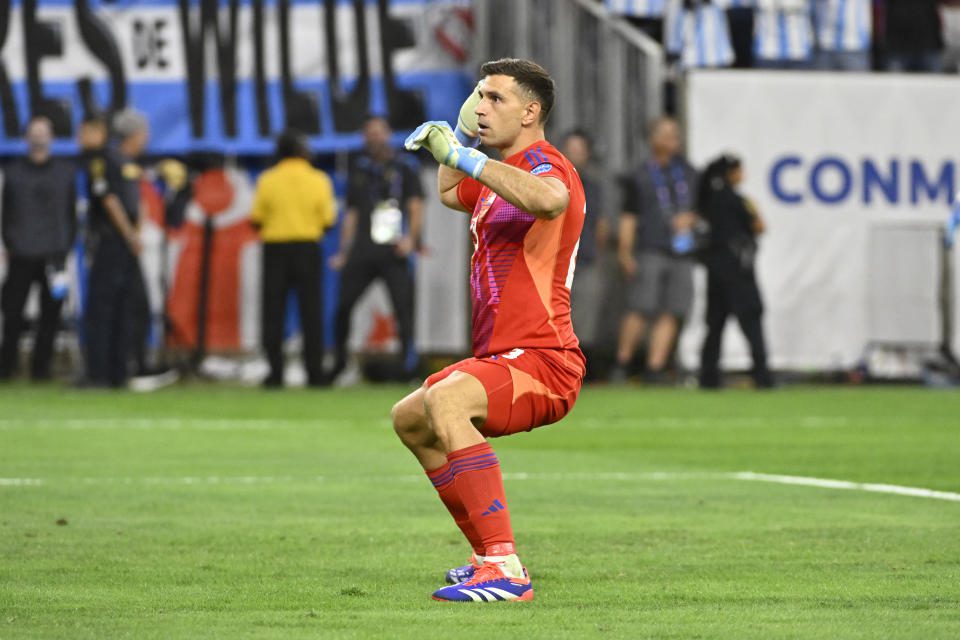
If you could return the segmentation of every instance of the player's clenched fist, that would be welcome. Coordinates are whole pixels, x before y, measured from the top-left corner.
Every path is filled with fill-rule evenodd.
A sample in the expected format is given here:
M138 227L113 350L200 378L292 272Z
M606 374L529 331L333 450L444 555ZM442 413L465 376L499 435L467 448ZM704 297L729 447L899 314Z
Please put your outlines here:
M462 145L470 147L476 147L479 143L478 117L475 111L482 98L480 92L484 80L480 80L469 96L460 107L455 135L457 139Z
M437 162L453 169L459 170L476 179L480 176L488 157L478 150L463 146L457 139L449 124L444 121L429 121L422 124L405 140L404 145L407 150L415 151L421 148L427 149L433 156Z

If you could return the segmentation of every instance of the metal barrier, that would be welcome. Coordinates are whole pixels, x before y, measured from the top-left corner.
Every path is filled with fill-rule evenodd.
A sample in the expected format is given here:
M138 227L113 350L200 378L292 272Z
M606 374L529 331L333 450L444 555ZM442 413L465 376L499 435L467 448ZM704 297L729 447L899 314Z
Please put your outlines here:
M557 102L550 123L550 132L563 132L576 126L590 131L610 170L624 170L638 160L645 148L646 124L663 113L664 54L659 44L621 19L611 15L596 0L475 0L473 4L476 26L476 35L472 56L475 68L484 61L504 57L528 58L537 61L550 71L557 84Z

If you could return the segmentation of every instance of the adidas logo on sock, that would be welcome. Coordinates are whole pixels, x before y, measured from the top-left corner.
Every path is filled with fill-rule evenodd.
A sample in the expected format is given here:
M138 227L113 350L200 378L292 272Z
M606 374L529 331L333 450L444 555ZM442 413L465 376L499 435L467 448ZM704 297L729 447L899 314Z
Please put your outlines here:
M485 516L493 514L507 508L497 499L480 515Z

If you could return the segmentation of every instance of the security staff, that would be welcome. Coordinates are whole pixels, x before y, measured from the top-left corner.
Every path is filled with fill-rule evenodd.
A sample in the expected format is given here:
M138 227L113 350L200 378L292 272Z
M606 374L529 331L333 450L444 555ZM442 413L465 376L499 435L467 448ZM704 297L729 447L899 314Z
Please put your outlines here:
M729 154L721 156L709 165L702 179L698 196L698 212L710 223L710 242L702 256L708 272L708 293L706 322L708 331L702 347L700 381L701 388L718 388L721 384L719 363L723 333L727 318L731 315L735 316L750 346L753 362L752 376L758 389L773 387L773 379L767 364L767 355L762 326L763 305L754 270L757 247L756 237L764 231L764 223L751 202L737 192L737 187L743 180L741 160Z
M55 335L59 327L62 304L66 293L65 261L76 233L74 166L70 163L51 157L50 148L53 136L52 124L46 117L35 117L28 124L25 137L28 149L27 156L14 162L5 170L2 204L2 237L9 256L7 275L2 289L3 339L0 349L0 379L7 379L16 372L19 358L19 342L24 326L23 310L31 288L36 283L40 288L40 314L32 357L31 374L34 380L49 379Z
M278 136L276 146L277 164L259 177L251 219L259 229L263 244L262 344L271 370L263 383L265 387L274 388L283 386L284 359L282 350L288 292L293 289L297 291L304 347L304 362L310 387L324 384L322 365L323 358L322 259L319 242L326 230L334 225L336 218L336 204L331 180L327 174L312 167L308 161L309 151L307 139L297 131L287 130Z
M621 177L623 203L618 235L618 257L624 277L626 312L622 320L617 351L617 364L611 375L611 381L623 382L636 352L649 327L646 379L651 382L664 381L681 323L687 317L693 298L693 261L677 248L676 240L691 231L697 220L694 210L697 180L697 173L683 155L679 123L674 119L666 116L657 119L650 128L650 157L639 169Z
M89 203L90 228L94 246L85 318L87 334L87 383L92 386L118 387L126 385L128 360L138 332L136 310L129 300L141 294L143 282L139 259L143 247L139 232L141 167L137 162L149 139L149 129L145 117L132 109L117 113L114 120L114 132L120 141L117 147L90 154L87 169L90 194Z
M341 233L339 252L330 260L333 268L341 270L340 292L336 320L336 359L331 379L340 374L346 365L351 313L356 303L373 281L380 278L387 286L397 320L405 373L411 373L416 366L413 344L413 279L409 257L419 246L423 212L423 193L417 166L407 156L396 154L390 143L391 129L384 117L370 116L363 125L365 148L355 157L349 173L347 199L347 211Z

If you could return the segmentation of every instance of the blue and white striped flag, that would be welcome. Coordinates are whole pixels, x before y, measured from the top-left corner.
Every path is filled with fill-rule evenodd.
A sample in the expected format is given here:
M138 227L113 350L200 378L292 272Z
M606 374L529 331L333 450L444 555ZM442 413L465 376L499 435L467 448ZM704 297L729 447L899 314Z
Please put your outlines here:
M864 51L870 49L871 45L872 13L871 0L816 0L815 14L817 41L821 49L827 51Z
M664 16L666 10L667 0L605 0L605 4L609 11L613 13L635 17L650 18L659 18Z
M733 64L734 56L728 22L724 10L712 4L701 4L691 9L684 8L682 0L671 0L666 16L665 27L665 44L668 52L679 55L682 67L691 68L725 67Z
M810 59L813 52L812 6L810 0L757 0L757 12L755 18L755 28L754 51L756 58L763 60L772 60L797 61Z

